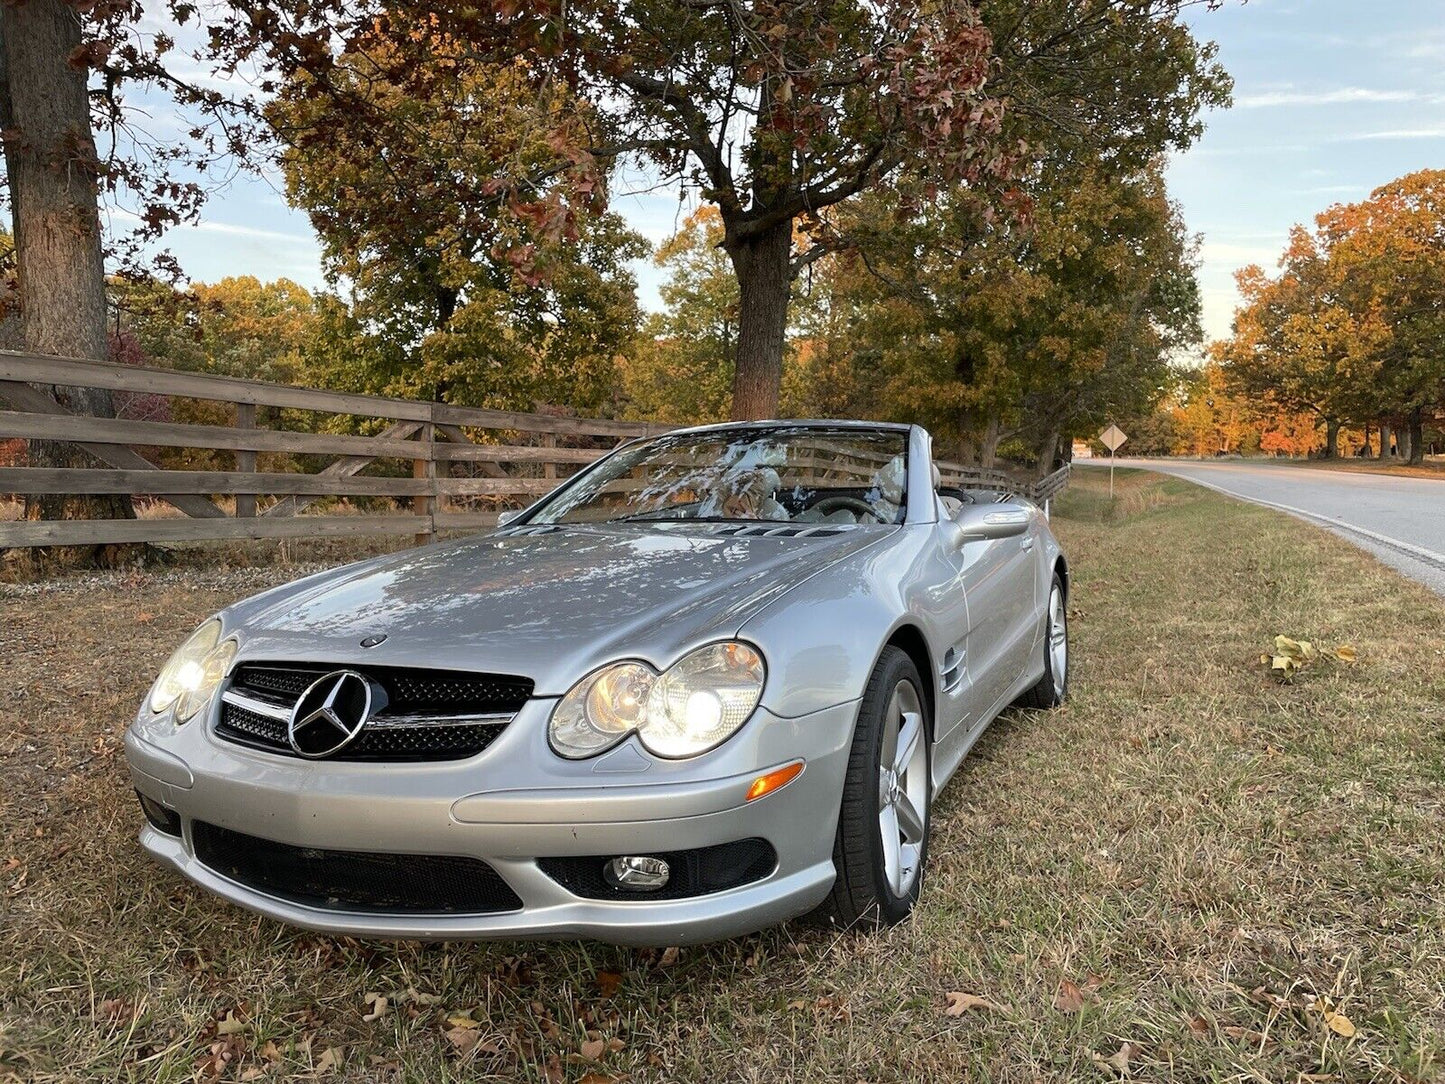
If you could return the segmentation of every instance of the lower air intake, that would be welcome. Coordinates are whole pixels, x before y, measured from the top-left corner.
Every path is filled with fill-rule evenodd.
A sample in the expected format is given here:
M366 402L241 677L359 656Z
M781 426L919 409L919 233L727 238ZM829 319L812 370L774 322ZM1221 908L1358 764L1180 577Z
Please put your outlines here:
M214 871L260 893L302 905L334 911L401 914L480 914L519 910L523 904L518 896L486 862L467 857L343 851L293 846L255 837L198 821L191 826L196 857Z

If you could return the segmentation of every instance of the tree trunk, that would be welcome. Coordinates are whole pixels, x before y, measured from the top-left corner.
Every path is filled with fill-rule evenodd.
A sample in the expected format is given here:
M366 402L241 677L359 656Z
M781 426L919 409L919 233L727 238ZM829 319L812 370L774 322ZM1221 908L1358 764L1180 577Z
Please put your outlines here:
M1002 435L999 421L997 417L989 417L979 443L978 462L979 467L983 469L995 469L997 461L997 450Z
M791 279L792 221L786 221L746 240L725 242L739 285L739 322L733 392L732 419L755 420L777 416Z
M1397 455L1402 461L1409 462L1413 457L1413 433L1407 419L1405 425L1398 429L1396 435Z
M1053 472L1058 454L1060 434L1056 427L1048 431L1038 446L1038 456L1037 471L1040 479Z
M1408 460L1409 465L1422 465L1424 461L1425 451L1423 416L1423 408L1418 406L1410 413L1409 426L1411 450Z
M5 160L13 205L22 338L31 352L105 360L107 340L104 273L96 183L97 159L91 131L86 71L73 68L67 60L81 42L81 27L75 8L59 0L28 0L0 6L0 50L3 54L5 126L19 137L5 140ZM135 518L130 498L49 496L27 499L26 515L28 519ZM50 467L95 466L95 460L69 443L31 441L29 459L32 465ZM110 392L98 389L46 389L75 413L101 417L115 416Z
M1326 444L1323 458L1332 460L1338 458L1340 422L1336 419L1326 419Z
M1391 454L1392 428L1390 424L1381 420L1380 427L1380 442L1378 459L1383 461L1389 459Z

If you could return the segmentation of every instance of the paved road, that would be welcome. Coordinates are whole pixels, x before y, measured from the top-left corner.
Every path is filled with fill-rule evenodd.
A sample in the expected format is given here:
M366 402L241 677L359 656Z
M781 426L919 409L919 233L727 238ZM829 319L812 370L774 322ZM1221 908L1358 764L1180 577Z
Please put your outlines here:
M1378 556L1381 560L1445 596L1445 481L1302 467L1267 462L1118 459L1119 466L1141 467L1186 478L1247 500L1277 508L1322 525ZM1106 459L1090 465L1107 466Z

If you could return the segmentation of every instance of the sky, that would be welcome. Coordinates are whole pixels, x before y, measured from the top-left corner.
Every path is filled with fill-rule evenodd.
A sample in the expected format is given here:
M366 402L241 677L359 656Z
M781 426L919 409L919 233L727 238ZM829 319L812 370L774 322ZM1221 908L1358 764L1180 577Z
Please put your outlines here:
M1233 281L1235 269L1254 262L1273 270L1293 223L1307 223L1329 204L1361 200L1379 185L1419 168L1445 168L1445 0L1229 0L1217 11L1195 10L1189 17L1198 37L1218 42L1219 58L1235 79L1234 107L1206 115L1204 138L1169 162L1169 182L1190 230L1201 240L1200 282L1206 337L1226 337L1238 298ZM168 244L191 279L210 282L227 275L252 274L264 280L285 276L313 289L324 285L317 242L304 215L286 207L279 178L242 175L214 195L200 227L173 230ZM654 245L669 237L688 213L675 191L649 191L643 175L622 175L613 207ZM643 306L658 309L660 272L646 260L635 264Z

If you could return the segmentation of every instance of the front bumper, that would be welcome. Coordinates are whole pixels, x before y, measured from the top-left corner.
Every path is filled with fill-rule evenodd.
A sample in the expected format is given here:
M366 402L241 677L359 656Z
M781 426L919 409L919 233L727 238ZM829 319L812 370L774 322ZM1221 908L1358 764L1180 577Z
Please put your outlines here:
M835 881L832 850L857 703L844 704L792 720L761 710L727 745L692 761L660 761L630 742L592 761L566 761L551 752L544 735L552 701L532 701L484 752L463 761L395 764L306 761L254 751L216 738L213 714L178 728L165 717L139 719L125 739L135 789L181 816L179 837L145 825L139 838L148 851L204 887L241 906L294 925L331 933L407 939L591 938L628 945L686 944L731 937L785 921L817 906ZM257 891L210 868L197 857L191 829L195 820L288 845L335 850L473 857L488 863L523 901L520 910L478 914L377 913L308 906ZM575 895L538 867L537 859L690 850L750 838L765 839L779 856L772 874L739 887L683 899L589 899ZM780 790L752 803L744 801L750 782L764 771L800 758L807 764L802 774Z

